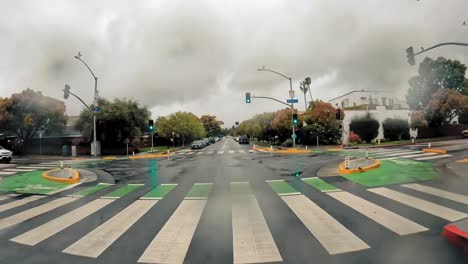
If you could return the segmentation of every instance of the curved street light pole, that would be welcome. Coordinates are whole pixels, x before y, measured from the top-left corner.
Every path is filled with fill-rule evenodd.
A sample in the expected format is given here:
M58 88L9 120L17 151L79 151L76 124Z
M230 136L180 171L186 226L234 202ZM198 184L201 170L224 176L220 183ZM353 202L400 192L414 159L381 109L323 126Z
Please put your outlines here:
M94 107L92 112L93 114L93 153L94 151L93 156L97 158L97 140L96 121L96 108L98 105L98 97L97 82L98 78L95 75L91 69L84 60L81 59L81 54L79 51L78 55L74 56L74 58L82 62L93 76L95 82L94 97L94 104L93 102Z
M259 71L266 71L274 73L283 77L284 78L289 80L290 86L290 90L291 92L293 91L292 86L292 78L285 75L279 72L263 67L263 68L256 69ZM294 109L294 103L291 103L291 113L292 121L291 119L292 129L292 133L293 147L295 147L296 143L296 141L295 126L293 121ZM291 101L293 100L292 93L291 94L290 92L291 97Z

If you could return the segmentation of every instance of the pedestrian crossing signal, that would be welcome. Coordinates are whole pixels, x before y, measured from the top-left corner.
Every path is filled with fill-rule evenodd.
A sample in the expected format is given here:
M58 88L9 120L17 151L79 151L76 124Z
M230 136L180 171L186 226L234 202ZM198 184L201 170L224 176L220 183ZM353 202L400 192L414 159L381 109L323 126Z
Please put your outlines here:
M246 94L246 103L251 103L251 95L248 91Z

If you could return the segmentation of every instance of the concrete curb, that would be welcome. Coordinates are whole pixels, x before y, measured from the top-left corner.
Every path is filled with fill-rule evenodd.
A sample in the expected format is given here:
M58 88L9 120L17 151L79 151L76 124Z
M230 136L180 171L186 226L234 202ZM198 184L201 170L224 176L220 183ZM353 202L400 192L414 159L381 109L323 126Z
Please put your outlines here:
M447 154L447 151L442 149L435 149L429 148L425 148L421 150L424 151L422 152L429 153L445 154Z
M79 178L79 174L77 170L71 169L73 173L73 174L72 178L60 178L49 175L48 173L59 169L55 169L53 170L47 171L42 174L42 177L48 180L56 182L65 183L71 184L78 183L80 179Z
M145 159L158 158L169 157L174 155L174 153L171 153L167 154L147 154L141 155L129 156L129 159L133 160L138 159Z
M299 149L295 149L277 150L273 150L269 148L265 147L255 147L251 149L255 151L260 151L275 154L306 154L311 153L311 150Z
M378 160L370 159L375 161L374 164L360 168L352 169L346 169L345 166L345 162L340 163L338 167L338 170L340 174L348 174L359 173L367 171L374 169L379 168L381 164L380 160Z

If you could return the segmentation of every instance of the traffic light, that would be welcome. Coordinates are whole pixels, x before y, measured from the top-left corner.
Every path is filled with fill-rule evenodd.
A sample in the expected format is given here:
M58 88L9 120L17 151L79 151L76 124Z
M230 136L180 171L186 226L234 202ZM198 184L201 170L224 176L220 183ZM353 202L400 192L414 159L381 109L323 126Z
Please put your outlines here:
M153 131L154 129L154 121L152 120L148 120L149 128L150 131Z
M64 90L63 89L64 93L64 99L68 99L68 98L70 94L70 86L66 84Z
M293 124L296 125L298 124L298 116L295 112L293 115Z
M251 103L251 96L250 92L247 92L246 95L246 100L245 98L246 102L247 103Z
M413 47L410 47L406 49L406 51L408 62L411 66L414 66L415 64L415 56L414 52Z

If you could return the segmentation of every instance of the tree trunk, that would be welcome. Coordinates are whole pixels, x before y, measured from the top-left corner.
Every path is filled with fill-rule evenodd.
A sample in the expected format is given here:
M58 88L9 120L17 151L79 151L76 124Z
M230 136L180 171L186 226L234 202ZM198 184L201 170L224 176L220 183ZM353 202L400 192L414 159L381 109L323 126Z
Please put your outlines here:
M307 111L307 102L306 95L306 91L304 91L304 99L305 107L305 111Z
M311 90L310 88L308 89L310 96L311 100L310 98L311 102L313 101Z

